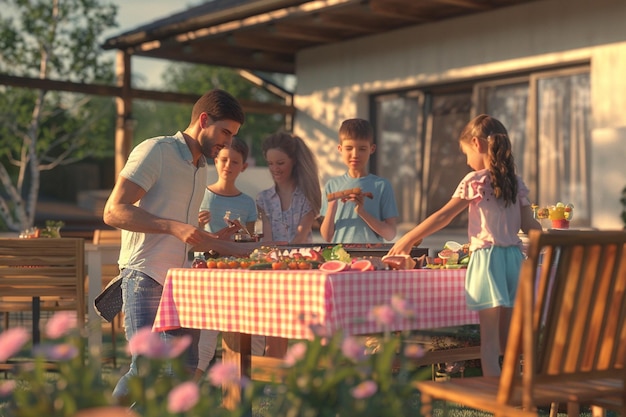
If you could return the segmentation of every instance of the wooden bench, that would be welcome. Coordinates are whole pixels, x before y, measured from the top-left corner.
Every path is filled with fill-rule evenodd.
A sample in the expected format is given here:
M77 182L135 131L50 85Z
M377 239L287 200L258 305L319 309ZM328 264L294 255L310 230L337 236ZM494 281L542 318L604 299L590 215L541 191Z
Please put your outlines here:
M86 305L84 279L85 275L84 264L84 240L80 238L40 238L36 239L0 239L0 311L7 313L11 311L24 311L25 307L31 309L33 314L33 344L39 341L39 317L43 299L43 308L54 310L76 310L78 327L83 328L85 324Z
M416 383L416 388L421 392L422 415L431 417L433 400L438 399L493 413L497 416L537 416L537 407L557 403L568 403L568 415L578 415L579 404L592 404L616 409L626 416L626 410L624 406L626 369L626 231L556 231L544 232L532 231L529 236L528 258L523 264L509 336L500 377L454 378L445 382L422 381ZM523 368L520 376L520 354L523 359Z

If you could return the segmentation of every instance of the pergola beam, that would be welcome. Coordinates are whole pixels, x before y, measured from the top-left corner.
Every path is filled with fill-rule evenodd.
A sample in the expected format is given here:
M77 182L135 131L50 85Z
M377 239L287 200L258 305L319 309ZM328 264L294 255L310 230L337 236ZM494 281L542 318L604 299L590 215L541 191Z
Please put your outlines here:
M14 76L6 74L0 74L0 85L52 91L60 91L92 95L114 97L116 101L117 114L115 140L115 168L116 176L120 172L126 161L131 149L133 138L133 124L131 118L133 100L163 101L184 104L194 104L201 95L193 94L134 89L131 86L130 73L130 55L121 51L118 53L116 70L118 79L118 86L113 86L101 84L89 84L55 80ZM265 114L282 114L291 118L295 113L295 107L291 104L266 103L250 100L238 99L246 113Z
M122 88L120 87L98 84L87 84L56 80L21 77L4 74L0 74L0 85L55 91L63 91L101 96L118 97L122 97ZM131 88L130 95L133 100L140 100L157 101L187 104L193 104L201 96L198 94L193 94L137 89ZM247 113L266 114L294 114L295 110L293 106L274 103L267 103L250 100L238 99L244 109Z

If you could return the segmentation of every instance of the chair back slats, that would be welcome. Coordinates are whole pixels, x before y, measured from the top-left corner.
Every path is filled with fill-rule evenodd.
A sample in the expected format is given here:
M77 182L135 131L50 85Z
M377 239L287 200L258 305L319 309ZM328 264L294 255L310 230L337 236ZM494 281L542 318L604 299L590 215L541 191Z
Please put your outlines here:
M84 240L79 238L59 238L53 239L42 238L38 239L0 239L0 296L6 297L17 296L35 297L52 296L65 297L76 301L77 310L79 323L84 323L85 308L84 267Z
M553 384L580 381L582 386L592 380L615 378L623 383L626 352L626 231L550 231L546 232L530 232L528 257L523 264L499 388L498 401L509 403L515 384L522 385L523 407L533 409L532 388L534 384L548 382ZM515 378L519 364L518 359L520 352L523 356L522 378Z
M615 269L606 272L607 275L611 275L611 279L615 284L611 286L610 297L606 300L611 302L607 313L607 326L604 337L616 341L609 349L608 343L600 353L600 357L607 360L606 366L608 367L614 364L623 369L626 364L626 324L626 283L624 278L626 275L626 244L620 247L616 247L615 254ZM602 358L599 362L603 365Z
M610 322L612 313L610 308L604 308L603 304L593 300L608 300L611 295L609 291L612 286L610 278L606 276L610 266L614 265L615 247L606 247L603 253L594 246L589 252L588 258L590 263L586 279L588 283L598 285L589 285L590 299L586 308L589 312L586 317L588 321L585 325L585 333L578 338L581 342L581 350L583 354L578 368L584 371L592 371L596 369L608 369L612 361L607 362L603 365L601 360L611 358L606 356L600 351L609 344L600 345L598 341L606 340L603 334L612 333L617 329ZM602 277L595 280L594 277Z
M624 315L624 276L619 277L619 261L617 253L623 253L623 246L590 240L560 244L558 257L554 260L556 267L554 278L546 283L553 288L543 288L549 295L545 300L549 306L536 305L536 314L548 311L541 321L546 324L533 330L540 336L538 348L540 353L535 371L539 375L564 375L582 373L590 373L597 374L602 371L612 372L617 364L618 352L621 341L618 336L621 332L618 326Z

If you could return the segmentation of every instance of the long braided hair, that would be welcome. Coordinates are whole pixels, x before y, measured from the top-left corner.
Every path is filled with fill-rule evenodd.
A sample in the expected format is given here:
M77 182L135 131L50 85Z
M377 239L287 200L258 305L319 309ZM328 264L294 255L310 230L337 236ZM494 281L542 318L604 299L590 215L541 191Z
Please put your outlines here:
M509 136L507 131L503 124L498 120L487 114L482 114L477 116L468 123L460 134L459 141L469 143L473 137L486 141L488 146L489 168L491 181L494 192L496 198L501 198L505 202L505 206L515 203L518 190L518 185L515 170L514 158L512 152L512 148Z

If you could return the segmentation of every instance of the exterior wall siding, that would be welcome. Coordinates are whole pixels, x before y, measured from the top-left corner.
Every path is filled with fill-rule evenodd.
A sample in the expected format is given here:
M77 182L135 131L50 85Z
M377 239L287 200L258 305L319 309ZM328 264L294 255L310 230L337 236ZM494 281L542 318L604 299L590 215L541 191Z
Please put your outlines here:
M591 63L592 129L592 199L592 226L600 228L622 228L619 199L626 182L626 76L626 31L622 30L626 17L626 3L622 0L542 0L526 4L401 30L385 34L302 51L297 58L297 78L295 132L309 142L320 160L322 182L345 171L337 151L337 130L342 120L353 117L369 118L369 94L436 84L450 83L529 69L584 63Z

